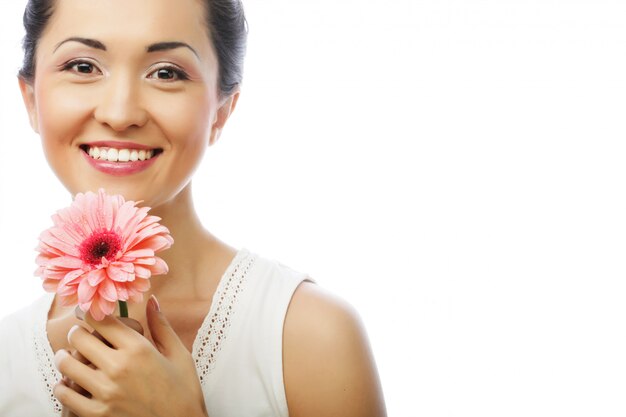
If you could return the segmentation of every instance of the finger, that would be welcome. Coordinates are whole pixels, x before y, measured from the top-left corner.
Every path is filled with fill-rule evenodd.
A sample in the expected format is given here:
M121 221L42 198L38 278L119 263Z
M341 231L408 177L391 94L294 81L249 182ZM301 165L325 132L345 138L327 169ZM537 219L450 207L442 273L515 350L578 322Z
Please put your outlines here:
M67 386L62 380L54 386L53 393L63 406L70 409L74 413L78 415L88 415L90 410L93 408L92 401Z
M182 353L188 354L189 353L184 345L176 333L170 325L166 317L160 310L156 297L152 295L147 305L146 314L151 336L157 348L164 356L172 358L175 355Z
M144 335L144 330L142 325L136 320L131 318L125 317L120 317L119 320L126 325L126 326L131 328L137 332L142 335Z
M143 335L145 334L143 327L138 321L128 317L119 317L120 322L121 321L129 327L133 328L134 330ZM85 313L81 310L79 306L76 306L75 311L75 317L84 322L85 318Z
M69 330L67 339L70 345L76 349L79 356L76 356L76 359L85 364L93 363L96 368L106 369L113 364L113 350L94 335L81 326L75 325Z
M78 384L70 379L69 377L63 375L63 382L64 384L78 393L85 396L89 399L91 397L90 393ZM88 363L90 362L75 349L71 352L71 356L78 360L78 361L87 365L88 366L92 367L95 365Z
M104 339L110 343L112 347L118 349L128 347L140 340L144 339L143 337L120 321L120 319L112 315L106 316L100 321L96 321L88 311L85 315L85 322L100 334Z
M54 355L54 362L59 372L89 392L93 394L99 386L99 382L101 379L99 372L91 368L70 355L66 350L62 349Z

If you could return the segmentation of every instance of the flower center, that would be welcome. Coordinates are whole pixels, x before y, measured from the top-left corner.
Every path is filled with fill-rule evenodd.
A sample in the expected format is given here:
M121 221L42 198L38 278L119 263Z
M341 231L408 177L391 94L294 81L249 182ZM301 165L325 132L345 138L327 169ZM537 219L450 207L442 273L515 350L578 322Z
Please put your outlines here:
M80 245L79 249L82 261L95 265L100 263L103 256L110 261L114 258L122 246L121 238L118 234L107 230L95 232Z

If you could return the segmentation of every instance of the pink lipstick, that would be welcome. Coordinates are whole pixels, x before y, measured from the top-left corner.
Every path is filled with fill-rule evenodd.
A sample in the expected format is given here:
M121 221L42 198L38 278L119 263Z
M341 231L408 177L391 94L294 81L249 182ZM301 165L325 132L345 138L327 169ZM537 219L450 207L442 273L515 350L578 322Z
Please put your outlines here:
M86 144L80 146L82 153L92 167L103 173L116 176L123 176L135 174L143 171L151 167L163 151L161 148L152 148L147 146L134 143L124 142L103 142L105 141Z

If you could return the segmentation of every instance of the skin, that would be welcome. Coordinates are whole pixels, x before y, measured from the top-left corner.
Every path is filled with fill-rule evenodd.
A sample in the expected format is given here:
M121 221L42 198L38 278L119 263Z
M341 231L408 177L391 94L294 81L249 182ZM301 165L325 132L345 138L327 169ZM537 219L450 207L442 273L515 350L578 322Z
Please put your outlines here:
M222 98L217 87L217 59L204 22L202 2L194 0L179 0L173 9L170 0L110 0L104 1L60 0L38 46L34 83L18 80L33 129L40 134L45 156L57 176L72 194L104 187L110 193L120 193L130 200L143 200L170 230L176 242L171 249L160 254L170 267L167 279L154 279L143 303L129 304L130 316L138 319L145 331L143 336L112 316L96 323L88 314L83 321L76 318L73 310L53 302L46 326L57 366L65 378L53 391L62 404L82 416L207 416L206 408L190 352L196 333L209 309L216 285L237 251L204 229L194 209L190 188L191 179L206 149L217 141L238 100L239 92ZM381 388L367 338L359 317L350 306L311 283L302 283L295 292L285 319L283 343L284 378L289 412L292 417L357 416L384 416L385 411ZM150 169L130 176L117 177L99 172L87 164L79 145L96 140L125 140L164 149ZM185 42L196 51L183 47L152 53L145 52L147 45L168 41ZM75 41L61 42L72 37L95 39L106 47L106 51ZM190 79L178 79L173 71L156 71L165 65L185 70ZM94 365L87 366L66 352L80 353ZM89 398L69 382L80 384L92 394ZM96 329L114 348L89 333ZM157 297L160 310L147 300L153 294ZM63 65L81 58L80 65Z

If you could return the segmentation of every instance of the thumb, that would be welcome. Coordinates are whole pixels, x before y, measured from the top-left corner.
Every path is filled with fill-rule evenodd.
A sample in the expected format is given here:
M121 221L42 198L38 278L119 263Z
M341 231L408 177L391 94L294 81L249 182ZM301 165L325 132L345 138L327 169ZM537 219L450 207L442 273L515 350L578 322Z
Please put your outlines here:
M152 295L147 304L146 313L148 325L153 340L158 350L166 357L171 357L182 349L187 350L169 323L164 314L160 311L160 307L156 297Z

